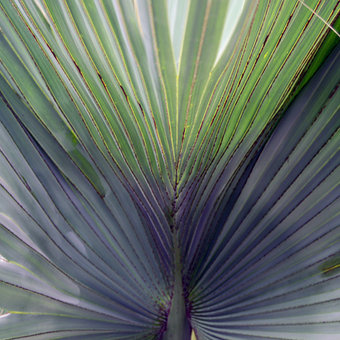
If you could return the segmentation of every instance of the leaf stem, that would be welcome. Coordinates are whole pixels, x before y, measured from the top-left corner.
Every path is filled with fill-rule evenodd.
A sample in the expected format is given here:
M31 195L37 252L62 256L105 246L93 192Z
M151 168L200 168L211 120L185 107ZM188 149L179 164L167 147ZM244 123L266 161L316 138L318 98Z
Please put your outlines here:
M186 314L185 299L183 294L182 273L182 265L181 260L179 243L178 236L178 232L175 227L172 232L173 236L174 256L174 276L175 276L173 293L170 311L168 316L167 329L163 336L163 340L185 340L190 339L191 327L188 319Z

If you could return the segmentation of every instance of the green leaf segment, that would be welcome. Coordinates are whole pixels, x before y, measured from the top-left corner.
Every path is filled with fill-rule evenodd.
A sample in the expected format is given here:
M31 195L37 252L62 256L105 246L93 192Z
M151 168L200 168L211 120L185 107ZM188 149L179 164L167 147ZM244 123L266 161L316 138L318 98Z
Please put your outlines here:
M246 0L242 2L209 0L0 0L0 339L139 339L188 340L193 332L198 339L338 339L340 328L339 132L339 73L338 1L304 0Z

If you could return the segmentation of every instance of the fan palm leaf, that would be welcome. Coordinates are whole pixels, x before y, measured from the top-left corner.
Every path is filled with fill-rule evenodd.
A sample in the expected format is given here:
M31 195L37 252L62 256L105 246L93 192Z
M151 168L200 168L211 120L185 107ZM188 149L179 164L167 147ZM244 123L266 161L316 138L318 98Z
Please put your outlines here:
M201 339L336 339L340 332L339 125L339 6L338 1L291 1L139 0L135 1L0 0L0 299L0 339L189 339L191 335Z

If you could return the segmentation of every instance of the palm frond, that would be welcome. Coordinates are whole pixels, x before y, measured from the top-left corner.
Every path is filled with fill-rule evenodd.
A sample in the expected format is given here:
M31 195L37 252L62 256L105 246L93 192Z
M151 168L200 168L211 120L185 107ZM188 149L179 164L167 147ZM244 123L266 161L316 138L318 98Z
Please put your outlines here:
M324 335L334 340L340 330L339 287L339 92L338 1L328 1L244 1L138 0L134 1L2 0L0 4L0 287L0 338L5 339L21 338L44 339L186 339L193 328L198 339L318 339Z

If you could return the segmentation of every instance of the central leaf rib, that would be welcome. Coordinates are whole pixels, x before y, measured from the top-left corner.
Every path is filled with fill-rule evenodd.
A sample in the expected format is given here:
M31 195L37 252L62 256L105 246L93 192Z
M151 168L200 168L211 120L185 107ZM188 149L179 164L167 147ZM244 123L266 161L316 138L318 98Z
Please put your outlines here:
M178 230L172 226L174 263L174 283L173 292L170 310L168 317L167 324L166 332L164 333L163 340L185 340L190 339L191 327L189 321L187 317L184 294L183 294L182 271L182 267L180 249L178 237Z
M185 340L190 339L191 328L186 311L186 303L184 295L182 275L182 262L179 238L179 228L176 215L177 211L176 204L178 196L178 169L176 166L176 172L175 183L173 187L173 198L171 202L169 211L166 213L169 226L172 235L173 255L173 274L174 280L171 300L171 304L167 320L166 330L161 340Z

